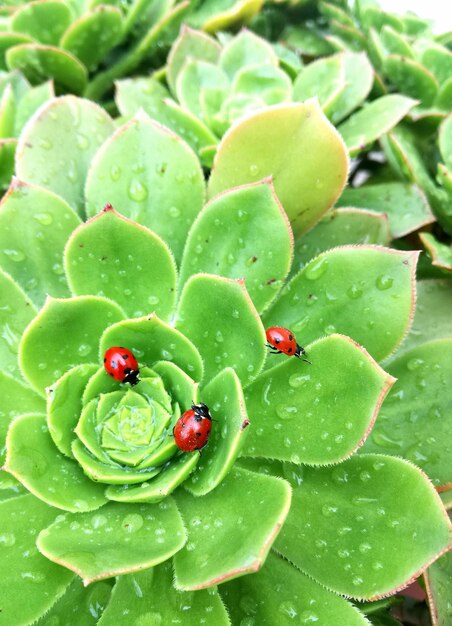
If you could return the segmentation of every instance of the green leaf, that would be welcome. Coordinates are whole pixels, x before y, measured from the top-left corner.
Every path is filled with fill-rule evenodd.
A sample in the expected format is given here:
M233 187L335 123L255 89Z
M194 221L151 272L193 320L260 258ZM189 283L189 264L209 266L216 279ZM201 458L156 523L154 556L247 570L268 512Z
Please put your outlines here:
M256 474L245 470L233 469L217 488L201 498L196 498L180 490L176 492L175 496L186 526L188 534L187 545L174 557L175 585L178 589L189 590L201 589L258 570L261 566L288 512L290 505L290 488L287 482L278 478ZM231 516L231 506L236 513Z
M278 300L263 317L266 327L275 325L289 328L296 333L301 344L309 343L322 335L337 332L351 337L365 348L378 361L389 355L400 343L410 324L414 308L414 274L418 252L401 252L391 249L369 246L346 246L328 251L309 262L286 286Z
M297 623L302 624L318 623L320 625L334 624L352 626L365 626L369 624L363 615L352 605L344 599L333 594L301 572L291 564L271 551L262 569L253 575L240 577L221 586L221 595L225 602L234 624L252 624L254 619L259 626L290 626Z
M96 155L89 172L86 187L87 213L91 216L108 203L113 204L121 214L150 228L169 244L176 260L180 258L189 228L204 203L204 180L199 161L188 146L174 133L150 120L144 113L139 113L136 117L121 127Z
M366 98L370 92L374 81L374 70L366 55L361 52L345 52L340 55L343 60L345 72L345 88L332 103L331 118L335 125L345 118L357 108Z
M426 566L446 548L450 540L450 526L439 497L423 473L417 468L404 460L380 455L369 454L355 456L335 468L299 468L301 485L294 489L292 506L286 522L275 544L276 549L304 572L321 584L339 593L359 599L374 599L391 594L418 576Z
M16 139L2 139L0 142L0 187L2 190L6 189L9 185L15 169L15 154L17 143Z
M383 400L394 382L393 378L384 372L363 349L347 337L333 334L310 345L307 351L311 366L291 357L278 365L280 356L269 355L268 360L275 361L275 366L260 376L246 391L246 401L251 423L250 433L243 452L243 456L264 457L297 463L324 465L340 462L351 455L366 439L374 423Z
M202 30L209 33L214 33L218 31L223 31L248 23L260 10L264 0L227 0L226 2L213 0L204 3L196 12L194 16L194 21L197 25L202 26Z
M84 212L83 190L87 171L93 156L104 141L114 130L113 122L104 110L92 102L70 96L50 100L47 105L41 108L22 132L18 145L16 159L17 175L21 180L40 185L60 195L83 216Z
M196 593L179 591L174 588L172 568L170 561L151 569L124 576L119 577L112 592L110 603L99 622L97 626L124 626L128 623L157 626L171 623L178 619L177 615L183 615L184 626L198 626L204 624L215 624L215 626L229 626L230 622L225 608L217 591L213 588L197 591ZM124 616L124 621L118 616Z
M417 230L421 227L434 221L427 199L421 189L416 185L399 182L390 182L376 185L365 185L355 188L346 188L337 202L337 206L347 207L352 206L379 212L384 212L388 216L392 237L398 238Z
M242 281L233 280L206 274L197 274L188 280L182 291L175 327L190 339L198 349L205 365L205 379L209 380L226 367L232 367L243 384L247 384L257 376L262 367L265 357L265 341L264 328Z
M294 26L290 25L282 32L282 38L288 46L295 49L299 54L311 57L324 56L330 54L335 48L317 31L312 28L298 25Z
M438 92L438 83L434 75L419 63L414 60L398 54L391 54L385 60L383 67L383 71L388 80L394 84L401 92L420 101L423 106L427 107L432 105Z
M82 578L85 585L94 581L147 568L164 561L182 548L186 539L186 533L174 501L169 497L163 503L138 505L117 503L108 503L96 513L65 514L40 533L37 542L38 550L50 560L61 564L75 572Z
M14 131L15 96L12 86L8 84L3 92L0 102L0 138L4 139L12 136Z
M422 63L436 78L440 84L445 82L452 76L452 52L445 47L436 43L430 42L423 50L420 58Z
M274 191L271 181L266 181L233 189L223 193L206 205L199 215L190 231L184 251L180 274L180 283L183 285L191 275L202 272L233 278L244 278L246 287L256 307L259 311L265 308L275 297L290 268L293 242L291 230L286 216ZM268 244L268 233L271 233L272 243L270 250Z
M14 32L27 35L43 44L58 45L61 36L71 23L72 17L71 11L67 5L59 0L42 0L39 2L32 2L20 8L14 14L11 21L11 28Z
M279 63L275 52L269 42L244 28L239 34L232 38L224 45L219 58L219 65L221 68L231 80L244 68L252 66L261 66L267 64L277 67Z
M449 462L452 451L452 425L448 416L450 412L446 389L452 373L452 339L442 339L426 343L406 352L392 361L387 367L390 374L397 378L397 383L384 402L375 426L363 449L366 452L379 452L403 457L411 461L424 470L435 486L452 486L452 469Z
M413 99L397 94L390 94L379 98L370 103L366 104L362 109L353 115L338 128L349 150L351 155L355 155L388 131L402 119L417 102Z
M10 70L16 69L21 71L30 82L35 85L51 79L65 91L79 95L83 92L87 81L87 71L84 65L73 55L59 48L48 45L30 43L17 45L9 49L6 54L6 63Z
M225 368L200 392L200 399L209 406L214 421L207 446L203 450L202 455L194 473L184 485L190 492L196 496L204 495L214 489L225 477L233 465L243 446L249 424L244 398L239 379L231 368Z
M6 433L9 426L10 421L19 415L26 413L45 413L45 403L42 397L16 377L9 375L0 370L0 395L2 402L0 416L0 465L3 464L4 458Z
M58 511L50 507L31 495L25 495L0 503L0 512L2 539L2 610L0 614L0 626L10 626L14 624L31 624L51 607L65 591L75 577L72 573L50 562L39 553L35 546L36 535L43 526L52 522Z
M1 370L4 372L20 379L21 375L18 364L18 351L20 338L25 328L34 317L37 312L34 306L23 291L14 281L11 277L0 269L0 342Z
M220 103L226 97L230 87L228 78L224 71L218 66L199 60L193 60L189 57L178 76L176 86L177 97L182 106L198 117L207 124L210 121L206 114L204 103L203 95L212 91L219 94ZM217 113L219 106L210 112L210 117Z
M440 151L445 164L452 171L452 115L449 115L440 126L438 139Z
M452 316L449 314L452 309L452 293L451 286L448 280L424 280L416 282L417 292L415 316L410 330L399 351L405 351L419 345L434 339L447 338L452 336Z
M99 508L107 501L103 494L104 487L93 482L87 478L77 463L62 456L55 446L48 432L44 416L30 415L25 415L15 419L9 429L6 443L7 451L5 469L18 479L33 494L50 505L65 510L74 512L87 511L92 511Z
M243 184L259 181L272 175L276 191L297 235L309 229L336 200L345 184L348 168L348 157L342 140L323 114L317 102L313 101L303 104L278 105L259 111L236 123L225 135L219 145L209 183L209 196L211 197L224 190Z
M19 135L26 123L40 106L45 102L55 96L53 82L49 80L48 82L33 88L30 88L26 94L21 98L17 105L15 113L14 130L14 136L19 136Z
M141 77L123 80L116 83L116 91L115 100L119 110L123 115L132 117L141 107L153 119L179 134L195 152L217 143L218 139L206 125L194 115L169 98L167 90L154 79Z
M2 266L14 279L37 306L42 306L48 293L56 297L69 296L69 291L63 269L63 250L68 237L81 221L66 202L61 198L43 188L13 179L7 194L3 197L0 207L0 248L2 252L0 260Z
M299 270L309 261L325 251L338 246L350 244L377 244L386 245L391 241L388 220L385 214L368 211L364 209L344 208L330 211L316 226L297 241L292 268L293 273Z
M107 205L103 211L76 230L67 243L65 254L66 273L70 287L74 295L88 294L105 296L117 302L130 317L139 317L153 311L163 319L168 319L174 307L176 295L176 268L174 260L166 244L150 230L125 218L114 210L111 205Z
M7 51L11 48L24 43L30 43L34 40L27 35L17 33L9 32L0 32L0 70L7 70L6 58L5 58Z
M301 102L309 98L317 96L319 103L327 116L345 88L345 65L343 55L334 55L329 57L319 59L304 67L298 75L294 83L293 90L293 100Z
M83 585L80 579L75 579L72 584L68 587L64 595L52 606L50 610L37 621L33 626L51 626L52 623L57 624L63 624L66 626L95 626L108 603L111 593L111 586L103 582L95 583L86 588Z
M67 29L60 43L61 47L71 53L81 61L89 71L93 71L110 51L119 41L123 31L122 14L118 8L104 4L96 7L92 10L85 13Z
M59 451L68 457L73 458L71 447L74 436L73 431L77 424L82 410L82 394L88 382L98 368L95 364L83 364L70 369L61 376L52 388L47 389L48 396L47 405L47 423L50 435Z
M405 58L414 59L414 52L406 36L400 33L389 25L385 25L380 32L381 41L386 49L390 54L401 55Z
M112 346L124 344L133 352L138 359L150 367L157 361L163 360L171 361L195 380L201 380L203 372L203 364L200 354L191 341L176 329L160 320L157 316L152 315L145 318L123 321L108 328L101 338L99 354L100 358L108 348Z
M428 593L428 601L433 623L439 626L447 626L450 622L451 611L450 594L450 581L452 577L452 553L448 552L430 566L424 575Z
M10 499L15 498L21 495L25 495L27 492L25 488L10 474L0 469L0 501L4 501Z
M122 310L114 303L105 298L89 296L83 296L67 299L54 299L49 297L40 312L29 325L23 334L20 345L20 364L24 375L33 387L42 393L45 387L51 384L70 368L83 363L91 363L97 360L99 338L104 330L124 317Z
M432 259L432 265L448 271L452 271L452 250L451 246L440 242L430 233L420 233L420 239Z
M217 41L204 32L195 30L184 24L181 29L179 36L175 41L168 56L167 63L167 82L173 94L176 92L176 83L178 76L186 62L188 56L192 59L201 60L211 63L216 63L220 53L221 47Z
M441 499L443 503L443 504L448 511L452 509L452 490L449 489L449 490L442 492L439 493Z
M171 362L163 360L153 364L153 371L157 373L163 382L166 391L170 396L172 403L178 403L181 408L190 407L194 398L197 398L197 384L184 372Z

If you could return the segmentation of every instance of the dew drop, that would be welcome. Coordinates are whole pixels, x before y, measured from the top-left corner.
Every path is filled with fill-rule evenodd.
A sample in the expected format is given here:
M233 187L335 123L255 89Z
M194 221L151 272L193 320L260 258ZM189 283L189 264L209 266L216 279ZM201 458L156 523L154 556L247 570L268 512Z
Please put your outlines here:
M169 215L173 218L177 218L180 217L181 213L180 209L175 206L171 206L168 211Z
M279 404L276 408L276 412L279 418L283 420L289 420L294 418L298 413L298 407L283 404Z
M121 168L117 165L112 165L110 171L110 176L113 181L117 181L120 178L121 174Z
M363 293L361 289L360 289L354 285L352 285L347 291L347 296L352 299L357 299L361 297Z
M326 504L322 506L322 514L326 517L330 517L336 513L337 513L339 507L331 505L326 505Z
M359 576L355 576L352 580L352 584L355 586L359 586L359 585L363 584L364 580L360 577Z
M38 213L33 215L33 218L41 224L47 226L52 224L53 222L53 216L48 213L44 212L42 213Z
M359 550L362 554L366 554L368 552L372 549L372 546L368 543L363 543L359 545Z
M317 615L311 611L303 611L300 615L300 623L303 624L308 624L315 623L319 621L319 619L318 615Z
M49 150L53 148L53 143L49 140L44 138L40 138L39 142L39 146L42 148L46 150Z
M133 178L131 182L128 189L128 194L130 199L136 202L143 202L148 196L148 191L145 185L137 179Z
M122 523L122 527L126 532L131 533L138 531L142 527L144 523L143 517L139 514L129 514L123 519Z
M104 515L98 514L93 516L91 520L91 524L94 529L98 529L106 524L108 520L107 519Z
M409 371L414 371L418 369L422 366L424 365L424 360L420 358L410 358L407 363L407 367Z
M255 164L251 164L253 165L250 165L249 170L251 176L254 177L258 175L260 170L259 166Z
M328 261L326 257L321 257L308 264L304 272L304 276L309 280L315 281L323 275L327 271L328 265Z
M393 278L387 275L383 274L383 275L378 276L376 280L376 285L378 289L382 291L391 288L393 284L394 280Z
M80 344L78 348L78 354L83 357L86 357L92 350L92 346L88 344Z
M25 255L21 250L9 249L4 249L3 252L11 261L16 262L21 262L25 260Z
M295 619L298 615L298 613L295 606L294 605L291 601L285 601L279 605L279 611L283 614L287 616L292 619Z
M12 547L15 543L16 542L16 538L14 534L12 533L2 533L4 534L0 534L0 546L7 547Z
M309 374L304 375L300 374L292 374L289 378L288 383L289 381L289 386L295 389L300 387L304 385L308 382L310 381L311 377Z

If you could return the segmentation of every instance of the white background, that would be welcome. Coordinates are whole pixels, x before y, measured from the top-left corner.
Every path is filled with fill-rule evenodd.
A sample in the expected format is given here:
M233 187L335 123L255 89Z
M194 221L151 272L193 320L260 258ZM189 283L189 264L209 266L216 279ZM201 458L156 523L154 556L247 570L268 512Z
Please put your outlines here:
M378 0L384 10L395 13L404 13L408 11L412 11L422 18L426 19L430 19L434 21L434 31L440 33L452 30L452 0Z

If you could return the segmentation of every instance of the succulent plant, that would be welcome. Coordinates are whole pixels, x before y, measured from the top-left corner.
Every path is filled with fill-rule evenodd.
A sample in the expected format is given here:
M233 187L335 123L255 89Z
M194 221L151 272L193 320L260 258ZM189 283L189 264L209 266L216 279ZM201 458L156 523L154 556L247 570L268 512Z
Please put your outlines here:
M0 510L4 597L0 624L56 623L73 615L85 624L213 624L368 623L366 616L341 595L361 601L386 597L418 575L450 545L450 527L442 502L424 473L407 460L373 451L369 437L383 402L384 425L394 411L399 420L418 402L420 412L449 370L444 310L437 306L438 332L432 345L413 331L407 338L418 345L399 354L384 370L378 363L392 355L408 331L414 311L416 253L369 244L369 229L346 229L349 244L325 251L324 222L313 228L340 195L348 173L348 153L342 140L315 102L270 106L237 122L221 141L207 189L197 156L182 139L141 112L118 129L105 111L87 100L65 95L44 103L22 130L16 152L16 176L0 206L1 267L2 435L5 441ZM171 432L175 421L194 401L207 404L215 421L203 454L179 452ZM110 346L126 346L140 361L140 382L132 387L107 376L101 358ZM265 328L274 324L289 327L308 352L310 364L291 357L266 354ZM312 228L302 268L292 271L293 243ZM439 487L448 479L448 468L441 463L426 467ZM367 212L368 224L378 222L372 242L386 236L381 216ZM398 393L392 373L403 378L403 393Z

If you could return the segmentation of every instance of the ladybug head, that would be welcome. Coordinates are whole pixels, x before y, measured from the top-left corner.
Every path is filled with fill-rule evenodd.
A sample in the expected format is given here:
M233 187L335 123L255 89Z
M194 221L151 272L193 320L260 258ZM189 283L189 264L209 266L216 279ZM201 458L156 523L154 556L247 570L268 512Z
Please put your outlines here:
M192 404L192 408L195 414L195 416L197 416L201 418L206 418L210 420L211 420L209 409L206 404L202 403L198 403L200 404Z

